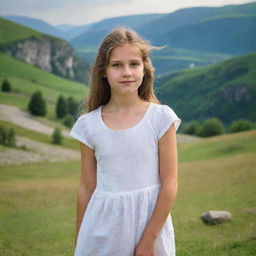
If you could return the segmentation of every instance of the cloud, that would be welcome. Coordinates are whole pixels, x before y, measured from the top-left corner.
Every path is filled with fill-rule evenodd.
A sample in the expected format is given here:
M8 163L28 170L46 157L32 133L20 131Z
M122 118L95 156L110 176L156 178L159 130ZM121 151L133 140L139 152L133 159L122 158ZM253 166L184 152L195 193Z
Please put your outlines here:
M167 0L94 0L17 0L0 0L0 4L1 8L0 15L21 15L31 17L38 18L53 24L59 24L61 23L81 25L101 20L107 18L121 16L134 14L155 13L169 13L182 8L186 8L196 6L217 6L246 3L253 1L243 0L198 0L196 1L186 0L173 1Z

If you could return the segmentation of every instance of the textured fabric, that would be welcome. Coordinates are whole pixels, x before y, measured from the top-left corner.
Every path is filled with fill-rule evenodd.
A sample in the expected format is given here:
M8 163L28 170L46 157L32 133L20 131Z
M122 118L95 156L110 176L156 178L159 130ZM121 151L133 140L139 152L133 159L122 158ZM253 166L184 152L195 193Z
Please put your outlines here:
M110 128L104 123L101 113L102 105L96 109L79 117L71 130L70 135L94 150L97 161L97 183L96 188L91 197L84 215L78 236L75 252L75 256L133 256L135 246L139 241L144 230L152 215L161 186L159 172L158 145L158 141L168 129L173 122L177 131L182 121L169 106L154 103L150 103L142 119L134 126L130 128L119 130L114 130ZM171 214L170 213L157 239L157 256L175 256L175 240Z

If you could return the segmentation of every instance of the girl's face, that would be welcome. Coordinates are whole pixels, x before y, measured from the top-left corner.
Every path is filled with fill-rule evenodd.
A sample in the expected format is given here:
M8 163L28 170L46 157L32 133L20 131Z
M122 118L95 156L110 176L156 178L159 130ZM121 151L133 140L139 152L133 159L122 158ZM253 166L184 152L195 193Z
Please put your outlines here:
M136 93L141 84L143 80L144 72L144 66L142 58L140 49L138 46L127 43L123 45L115 47L112 51L109 58L109 62L106 69L105 77L107 78L111 88L111 92L123 93L127 94L128 93Z

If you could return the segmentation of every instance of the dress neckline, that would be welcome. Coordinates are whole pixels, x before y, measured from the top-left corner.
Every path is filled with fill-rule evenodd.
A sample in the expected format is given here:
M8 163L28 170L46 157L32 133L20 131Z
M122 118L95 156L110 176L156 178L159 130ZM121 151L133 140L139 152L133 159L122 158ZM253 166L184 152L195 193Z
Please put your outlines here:
M128 128L122 129L113 129L107 126L103 120L102 115L102 107L105 105L101 105L99 108L99 112L98 110L99 116L99 118L102 125L105 129L115 133L118 133L132 130L138 127L142 124L143 124L143 123L146 118L146 117L150 111L151 108L153 104L152 102L149 102L149 104L147 108L144 113L143 117L142 117L138 123L133 126Z

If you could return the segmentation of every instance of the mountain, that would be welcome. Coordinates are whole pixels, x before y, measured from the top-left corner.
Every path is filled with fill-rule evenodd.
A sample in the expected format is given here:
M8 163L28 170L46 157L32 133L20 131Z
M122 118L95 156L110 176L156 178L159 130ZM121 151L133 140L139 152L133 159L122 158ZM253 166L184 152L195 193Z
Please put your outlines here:
M145 14L143 15L134 15L118 17L106 19L96 23L89 29L86 32L75 38L70 41L71 43L74 47L85 46L97 46L106 34L111 30L119 26L125 26L133 28L136 30L138 30L143 26L148 23L161 17L165 15L163 14Z
M13 15L10 15L2 17L8 20L19 24L37 31L42 33L65 39L64 34L65 34L62 30L43 21L39 19L32 18L20 16Z
M204 21L208 19L216 18L240 16L244 17L246 16L250 17L256 15L256 3L251 3L247 4L235 5L230 5L219 7L200 7L184 8L168 14L154 21L147 24L138 31L140 33L150 40L153 43L158 43L160 39L165 35L170 35L171 31L192 25ZM195 36L193 34L193 39Z
M39 32L61 38L68 41L82 34L92 27L95 23L90 23L90 24L78 26L66 24L57 25L57 26L50 25L50 24L39 19L13 15L8 15L10 16L4 16L3 18L14 22L24 26L38 31Z
M59 75L66 78L83 82L88 81L85 72L89 68L80 59L76 57L73 48L64 40L40 33L34 30L25 27L13 22L0 18L0 50L5 53L16 58L21 59L30 64L35 65L46 71Z
M230 59L222 63L214 65L198 68L191 70L185 70L181 72L173 72L157 81L156 88L156 93L160 101L172 106L186 123L193 120L202 121L211 117L219 117L224 124L229 124L234 120L241 119L246 119L256 122L256 53L247 55Z
M256 51L256 35L254 32L256 25L256 3L251 3L247 4L223 6L224 7L201 7L187 8L159 16L146 16L145 22L140 22L141 16L137 16L138 22L135 16L131 16L107 19L97 23L81 35L71 40L71 43L74 47L78 55L92 62L94 60L98 46L103 38L111 29L121 25L127 26L133 28L146 39L156 46L167 45L167 49L152 54L153 62L156 68L156 75L160 76L164 75L170 71L186 69L190 67L207 65L221 62L236 55L243 55Z
M76 28L76 26L67 24L59 24L61 25L56 25L55 27L63 31L68 31L74 28Z
M241 55L256 51L256 34L252 32L256 29L256 15L254 16L235 16L210 18L188 26L178 28L168 33L164 34L157 40L160 45L166 43L175 48L184 48L198 51L199 49L203 52L211 52L237 55Z

